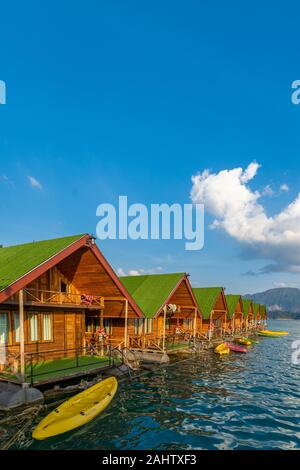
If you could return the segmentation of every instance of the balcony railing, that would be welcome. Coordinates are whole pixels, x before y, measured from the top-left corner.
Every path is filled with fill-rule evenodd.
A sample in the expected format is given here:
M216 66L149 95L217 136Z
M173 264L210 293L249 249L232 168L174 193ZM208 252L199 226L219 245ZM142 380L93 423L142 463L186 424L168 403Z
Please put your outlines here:
M61 305L65 304L72 305L88 307L93 307L104 308L104 297L100 295L90 295L86 293L82 294L76 293L64 292L45 290L28 289L24 289L24 303L29 302L35 304L52 304Z

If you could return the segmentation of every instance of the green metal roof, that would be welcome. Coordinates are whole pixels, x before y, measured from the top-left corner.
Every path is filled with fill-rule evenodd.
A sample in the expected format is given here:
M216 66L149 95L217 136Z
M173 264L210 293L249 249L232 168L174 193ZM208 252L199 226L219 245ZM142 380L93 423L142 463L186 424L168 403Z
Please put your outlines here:
M60 252L85 235L86 234L80 234L82 235L71 236L49 240L28 243L19 245L4 247L0 248L0 291L4 290L16 281L24 276L52 257Z
M252 304L252 301L248 299L242 299L243 303L244 311L244 318L247 318L248 317L250 305Z
M119 278L127 290L131 295L143 313L146 318L153 318L166 301L179 282L186 274L184 273L176 273L172 274L158 274L152 275L130 276L124 276Z
M228 294L230 295L225 295L227 303L228 310L228 314L229 318L232 318L238 305L239 301L241 297L240 295L236 295Z
M253 314L254 318L256 318L259 312L259 310L260 304L256 303L253 303Z
M261 316L262 318L266 318L267 316L267 312L266 305L260 305L260 310Z
M212 310L217 300L223 289L222 287L212 287L208 288L193 288L193 291L203 318L204 319L209 319Z

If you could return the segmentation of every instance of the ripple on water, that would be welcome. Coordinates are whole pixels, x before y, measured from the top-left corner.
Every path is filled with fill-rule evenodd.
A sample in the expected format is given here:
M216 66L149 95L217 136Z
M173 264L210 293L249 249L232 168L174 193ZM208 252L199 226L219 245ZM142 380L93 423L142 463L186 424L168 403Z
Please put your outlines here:
M171 449L300 449L300 367L291 364L292 341L300 338L300 321L273 322L273 329L288 330L290 335L281 339L261 338L259 343L249 348L248 354L241 355L235 354L220 358L212 353L206 353L199 357L167 367L132 382L120 385L117 397L106 411L95 420L82 428L58 437L41 442L32 442L29 432L18 448L45 449Z

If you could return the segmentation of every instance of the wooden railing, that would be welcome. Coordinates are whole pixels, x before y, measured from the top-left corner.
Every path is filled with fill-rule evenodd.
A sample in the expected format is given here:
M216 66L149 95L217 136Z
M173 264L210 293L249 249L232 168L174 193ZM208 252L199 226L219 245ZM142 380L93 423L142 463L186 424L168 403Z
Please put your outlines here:
M104 299L101 295L97 295L91 296L86 293L84 294L64 292L46 290L24 289L24 301L42 304L58 304L81 305L85 307L95 307L104 308Z

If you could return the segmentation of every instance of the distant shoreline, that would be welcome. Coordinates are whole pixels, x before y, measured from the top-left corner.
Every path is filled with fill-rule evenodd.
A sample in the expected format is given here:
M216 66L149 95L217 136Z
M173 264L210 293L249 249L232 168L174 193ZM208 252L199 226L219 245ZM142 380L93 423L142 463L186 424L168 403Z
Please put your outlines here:
M287 321L285 320L297 321L300 319L298 318L290 318L292 317L284 318L275 318L269 317L269 320L274 320Z

